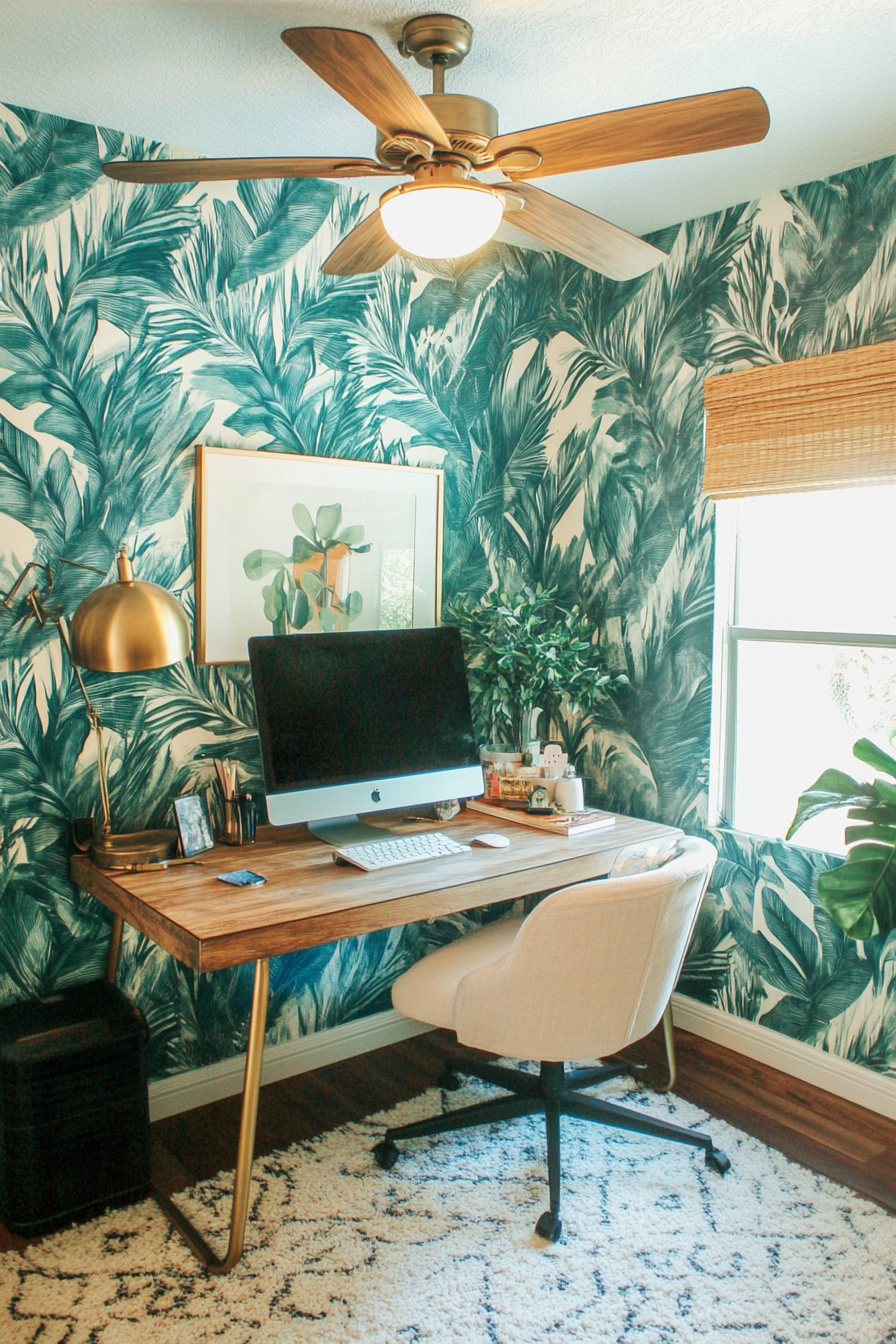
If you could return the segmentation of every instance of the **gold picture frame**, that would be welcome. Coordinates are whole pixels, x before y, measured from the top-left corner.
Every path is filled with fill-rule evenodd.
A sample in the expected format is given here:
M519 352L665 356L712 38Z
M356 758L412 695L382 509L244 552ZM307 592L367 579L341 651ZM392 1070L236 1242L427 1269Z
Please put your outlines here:
M200 664L247 661L246 641L250 636L277 633L313 633L318 630L407 628L438 625L440 617L444 476L440 469L201 445L197 447L196 647Z

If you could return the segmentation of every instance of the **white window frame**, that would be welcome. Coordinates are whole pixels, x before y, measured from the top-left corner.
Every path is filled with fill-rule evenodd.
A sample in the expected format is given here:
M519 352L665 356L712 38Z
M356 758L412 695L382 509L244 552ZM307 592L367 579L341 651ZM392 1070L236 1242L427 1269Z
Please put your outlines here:
M715 577L712 720L710 758L709 822L713 825L735 829L733 820L737 769L737 698L738 650L742 643L753 641L896 649L896 635L787 629L743 626L737 623L739 562L738 499L716 500L715 513Z

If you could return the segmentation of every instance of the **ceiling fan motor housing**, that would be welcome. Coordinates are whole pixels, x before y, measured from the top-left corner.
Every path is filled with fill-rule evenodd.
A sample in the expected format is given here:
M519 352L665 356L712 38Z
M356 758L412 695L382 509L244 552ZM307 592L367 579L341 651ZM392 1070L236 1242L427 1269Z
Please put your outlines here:
M491 160L490 141L498 132L498 114L496 108L484 99L458 94L428 94L421 97L446 131L454 151L464 156L474 165ZM419 153L420 137L398 135L390 137L377 132L376 153L380 161L392 167L402 167L412 155Z

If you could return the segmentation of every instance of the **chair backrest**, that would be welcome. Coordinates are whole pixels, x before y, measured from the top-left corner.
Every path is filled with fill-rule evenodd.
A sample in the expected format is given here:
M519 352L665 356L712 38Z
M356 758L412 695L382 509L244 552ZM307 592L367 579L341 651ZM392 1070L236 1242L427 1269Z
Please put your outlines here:
M647 1034L657 1024L674 989L716 857L716 849L704 840L684 838L680 854L661 867L642 874L583 883L551 893L526 918L506 956L467 975L459 986L456 1005L456 1029L460 1043L515 1057L557 1061L608 1056Z

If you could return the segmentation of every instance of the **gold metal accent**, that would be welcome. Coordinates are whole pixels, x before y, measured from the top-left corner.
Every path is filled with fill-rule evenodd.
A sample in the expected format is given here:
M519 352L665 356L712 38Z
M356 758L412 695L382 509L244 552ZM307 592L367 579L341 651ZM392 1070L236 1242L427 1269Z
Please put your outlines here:
M101 829L90 850L95 864L104 869L122 868L172 857L177 849L177 833L171 829L160 829L115 836L112 831L104 735L99 715L90 698L80 667L114 673L161 668L186 657L190 650L190 628L186 613L174 597L158 585L136 580L124 546L118 556L118 582L98 588L80 603L72 619L70 632L62 613L50 612L44 604L54 585L50 563L32 561L23 569L10 592L1 599L8 608L31 571L43 570L45 588L33 587L25 599L31 615L43 626L49 618L58 630L60 640L72 666L97 743L97 762L101 811ZM62 564L103 575L103 570L58 558Z
M411 132L390 135L377 131L376 154L382 163L392 168L403 168L414 158L430 159L434 148L432 142Z
M498 134L498 113L496 108L486 100L478 97L453 93L449 94L426 94L421 97L448 133L453 142L455 136L483 137L490 139Z
M95 838L90 850L92 861L100 868L108 870L133 869L143 868L149 870L166 866L176 853L178 836L175 830L162 828L118 834L103 829Z
M74 660L84 668L105 672L130 672L162 668L188 657L191 642L189 621L181 605L168 591L157 584L135 580L127 553L123 549L118 556L119 581L102 586L82 601L73 616L71 626L71 642Z
M122 916L113 912L108 951L105 979L112 984L116 982L120 959L123 930L123 920Z
M529 148L521 147L504 150L497 154L491 162L493 166L507 173L520 172L532 172L542 164L542 155L537 151Z
M491 160L490 140L498 134L498 113L496 108L484 99L467 95L435 93L427 95L422 95L422 99L444 127L454 150L464 154L476 165Z
M192 1252L212 1274L227 1274L239 1260L243 1249L248 1211L257 1117L261 1069L268 1002L269 964L267 958L255 961L252 1004L250 1016L239 1135L228 1248L224 1257L219 1258L196 1227L168 1196L155 1188L153 1192L156 1200L171 1223L183 1237Z
M444 14L428 14L410 19L404 26L398 48L401 55L406 58L413 57L421 66L433 68L453 68L460 64L469 52L472 44L473 30L470 24L458 17Z
M90 850L95 864L104 869L122 868L172 857L176 853L177 835L172 829L159 829L116 835L112 831L104 741L99 717L88 696L78 666L114 673L156 669L184 659L190 652L190 628L186 613L174 597L159 585L135 580L130 560L123 547L118 556L118 581L99 588L83 600L73 615L69 639L63 620L59 622L60 635L74 665L97 739L97 758L102 814L101 831Z
M422 95L422 99L444 128L455 154L463 157L473 166L492 162L491 140L498 134L498 114L496 108L486 100L468 95L436 93ZM416 134L403 132L391 137L377 132L376 153L381 162L393 168L405 167L413 172L415 157L442 162L448 158L447 154Z
M524 208L525 203L521 195L512 189L503 189L499 186L495 186L495 190L496 194L501 197L504 205L504 212L505 216L513 213Z
M485 184L466 180L468 170L456 164L449 165L429 163L420 166L416 172L414 182L401 184L387 190L380 198L379 206L399 196L406 196L416 191L454 187L461 187L467 191L498 196L503 194Z

